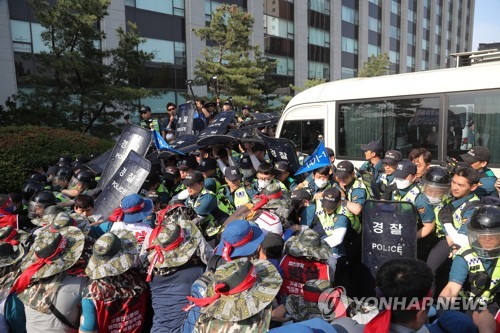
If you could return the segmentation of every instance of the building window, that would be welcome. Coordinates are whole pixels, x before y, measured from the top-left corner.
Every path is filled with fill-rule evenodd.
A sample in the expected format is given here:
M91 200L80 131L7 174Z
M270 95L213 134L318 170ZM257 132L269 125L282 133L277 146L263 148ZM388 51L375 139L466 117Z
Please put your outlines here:
M428 61L424 60L422 60L421 63L421 70L428 70L429 68L429 66Z
M369 30L376 31L374 32L381 33L381 20L371 17L369 17L368 20L368 26Z
M268 35L285 38L293 39L294 35L294 22L286 20L267 15L264 15L264 30Z
M40 24L27 22L26 21L10 20L11 30L11 35L13 43L13 48L14 52L29 53L33 53L38 54L43 51L47 52L50 50L48 46L45 45L42 39L41 35L45 30ZM96 47L99 47L100 43L96 43Z
M368 1L378 6L382 5L381 4L381 0L370 0Z
M390 38L392 38L398 40L400 39L400 29L398 27L390 26Z
M410 45L415 46L416 36L414 34L408 33L407 34L407 43Z
M423 18L422 24L423 28L429 30L430 28L430 23L429 19L425 18Z
M416 22L416 13L414 11L410 10L408 10L408 21L412 22Z
M319 12L323 14L328 15L330 14L330 0L309 0L309 9L313 11Z
M344 6L342 6L342 20L353 24L358 24L358 14L357 10Z
M395 64L399 64L400 62L400 56L399 52L391 51L389 53L389 58L391 63Z
M357 70L352 68L342 67L341 70L341 78L344 79L356 77L357 73Z
M381 54L381 47L379 46L368 44L368 57L375 56L377 56Z
M391 8L391 12L397 15L400 15L400 5L399 1L395 0L392 0Z
M407 56L407 68L413 70L415 69L415 57L411 56Z
M154 59L153 57L152 62L164 63L168 63L175 64L175 59L174 42L170 41L147 38L145 42L139 45L139 50L153 53Z
M330 48L330 35L328 31L323 30L315 28L310 27L308 28L309 44Z
M342 51L351 53L356 54L358 53L358 41L350 38L344 37L342 37Z
M268 55L268 57L276 60L276 74L278 75L289 76L293 76L294 74L294 59L292 58L284 57L280 56Z
M146 10L167 14L180 16L184 16L184 0L166 0L162 1L140 0L135 0L135 7Z
M325 63L310 61L308 63L308 79L323 79L328 81L330 78L330 68L329 64Z
M428 50L428 41L425 39L423 39L422 42L422 49L427 50Z
M435 27L435 31L436 35L441 35L442 30L440 25L436 25Z

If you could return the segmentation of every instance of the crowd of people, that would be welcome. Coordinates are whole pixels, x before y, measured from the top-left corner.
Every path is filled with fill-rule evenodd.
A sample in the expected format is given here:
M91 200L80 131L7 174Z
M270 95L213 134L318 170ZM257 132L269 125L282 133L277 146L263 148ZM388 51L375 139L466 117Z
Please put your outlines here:
M110 216L101 216L94 209L96 179L100 176L85 168L85 159L64 156L51 168L34 172L19 191L0 196L0 332L268 332L497 332L498 290L500 283L500 207L497 202L500 183L488 166L491 156L487 147L473 147L461 156L463 161L452 161L445 167L431 165L433 156L423 148L414 149L407 157L396 150L385 151L379 142L373 141L361 146L366 162L358 169L347 159L336 164L334 149L325 148L331 163L312 170L304 179L295 177L288 163L270 161L265 145L257 140L234 145L201 147L186 155L172 154L153 167L139 193L125 196ZM386 262L377 270L374 286L369 285L361 259L362 217L365 200L375 198L391 203L410 202L416 206L418 218L408 222L417 224L417 258L397 258ZM439 297L450 299L463 298L479 300L478 309L435 310L423 300ZM358 302L362 297L417 299L416 305L384 308ZM165 129L164 137L175 130L173 112L166 127L151 121L144 126ZM176 105L166 106L171 113Z

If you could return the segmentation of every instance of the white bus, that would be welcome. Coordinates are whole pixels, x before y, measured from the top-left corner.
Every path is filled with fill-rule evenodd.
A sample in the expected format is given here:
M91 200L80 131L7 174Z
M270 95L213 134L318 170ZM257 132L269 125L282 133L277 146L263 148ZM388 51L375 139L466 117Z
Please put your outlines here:
M318 144L318 136L323 136L326 146L334 149L337 159L342 160L351 160L358 167L363 161L363 156L360 146L374 140L380 140L385 150L397 149L407 158L409 152L414 148L424 147L433 154L433 164L438 164L448 156L461 160L459 156L475 145L487 146L491 150L492 156L489 167L493 168L496 174L500 175L500 115L500 61L492 61L462 67L368 78L356 78L331 82L316 86L301 92L292 99L284 110L277 127L277 137L287 138L293 141L303 153L310 154Z

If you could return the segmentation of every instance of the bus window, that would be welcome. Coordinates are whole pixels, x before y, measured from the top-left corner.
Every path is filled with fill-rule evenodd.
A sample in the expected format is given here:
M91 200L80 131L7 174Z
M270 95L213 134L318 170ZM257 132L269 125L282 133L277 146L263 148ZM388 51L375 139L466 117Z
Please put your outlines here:
M462 125L462 131L459 145L450 146L448 143L447 155L455 158L460 161L459 155L464 153L474 146L487 146L491 152L491 158L490 163L500 163L500 133L498 129L500 128L500 90L492 90L487 91L462 93L452 93L448 94L449 110L452 110L460 120Z
M439 110L440 97L427 97L425 98L401 99L348 103L339 103L338 136L338 154L340 158L355 159L363 156L360 146L374 140L381 140L385 151L392 149L397 149L406 157L413 148L425 148L431 152L434 160L438 158Z
M319 139L324 135L324 120L303 120L285 121L283 124L280 137L289 139L296 145L299 152L308 155L312 153L319 143Z

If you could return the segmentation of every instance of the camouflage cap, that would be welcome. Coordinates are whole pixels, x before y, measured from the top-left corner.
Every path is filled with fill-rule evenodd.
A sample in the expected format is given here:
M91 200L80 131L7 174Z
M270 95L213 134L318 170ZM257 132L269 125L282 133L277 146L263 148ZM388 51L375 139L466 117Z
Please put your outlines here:
M255 268L256 280L252 287L239 293L227 296L223 295L207 307L202 307L200 311L208 316L225 321L240 321L248 318L258 313L267 307L273 300L277 294L282 284L282 278L273 264L266 260L259 260L251 261L247 258L241 258L229 262L218 267L214 274L214 280L207 290L207 296L214 296L214 287L218 284L231 280L234 276L239 275L245 268L248 270L249 264Z
M164 268L177 267L186 264L198 248L202 240L202 235L200 231L193 222L189 221L181 220L176 223L170 223L161 225L161 228L155 239L150 239L150 246L148 249L148 259L150 263L155 262L154 266L157 268ZM165 248L177 240L182 235L182 243L173 249L165 251ZM158 250L160 250L163 256L163 262L155 260L157 250L155 250L155 246L159 246Z
M0 242L0 267L4 267L13 265L20 261L23 257L25 253L23 246L19 245L14 245L7 243Z
M27 254L21 266L21 270L24 271L30 266L37 261L38 258L47 257L54 252L61 241L67 241L66 245L60 253L48 263L43 266L32 276L32 280L50 277L67 270L75 264L81 256L84 248L85 237L82 231L75 227L70 226L59 230L50 230L50 228L41 228L30 250Z
M323 317L318 305L318 301L321 293L331 287L331 282L326 280L315 280L306 281L303 290L306 295L289 295L286 300L286 305L287 313L291 315L296 321L302 321L318 317Z
M47 224L46 228L51 228L51 230L60 230L64 228L72 226L72 227L76 227L86 234L88 234L90 230L90 223L87 219L76 214L72 215L64 211L62 211L54 215L50 215L44 220Z
M317 232L311 229L306 229L297 236L291 236L285 244L285 248L284 252L289 254L295 257L306 257L311 258L317 260L326 260L330 258L333 253L331 247L323 240L322 240Z
M57 205L53 205L45 208L44 211L43 216L39 218L32 219L32 223L37 226L39 227L43 227L49 225L51 222L59 213L64 211L64 207Z
M110 276L117 276L127 271L135 262L137 254L137 241L133 233L126 229L120 229L106 233L97 239L93 248L93 253L89 260L88 266L85 271L89 278L95 280Z
M24 231L16 229L11 226L6 226L2 228L0 228L0 243L7 242L7 243L18 242L24 247L28 247L30 241L31 235L28 233ZM12 245L16 245L18 244L14 244Z

